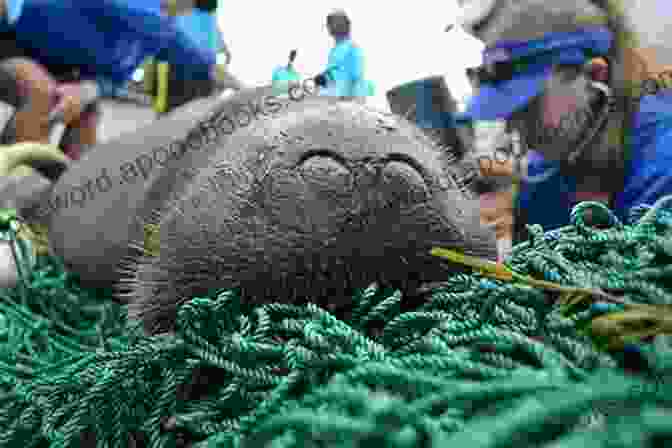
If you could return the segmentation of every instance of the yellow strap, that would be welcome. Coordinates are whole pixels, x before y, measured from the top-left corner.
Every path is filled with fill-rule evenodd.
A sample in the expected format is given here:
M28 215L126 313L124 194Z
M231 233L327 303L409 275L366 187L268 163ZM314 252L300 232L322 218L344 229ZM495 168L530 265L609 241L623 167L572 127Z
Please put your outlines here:
M168 108L168 98L169 86L168 77L170 68L168 63L162 62L157 63L157 95L154 102L154 108L156 113L160 114L166 112ZM170 0L167 6L168 11L167 12L168 15L174 17L178 15L178 5L176 0Z
M167 109L168 105L169 73L169 63L161 62L157 66L157 95L154 102L154 108L157 113L164 113Z

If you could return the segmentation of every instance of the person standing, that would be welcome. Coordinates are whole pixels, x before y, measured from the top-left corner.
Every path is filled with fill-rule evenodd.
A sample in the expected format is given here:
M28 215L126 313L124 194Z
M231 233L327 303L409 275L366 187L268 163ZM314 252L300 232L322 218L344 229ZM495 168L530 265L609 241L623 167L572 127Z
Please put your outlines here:
M297 50L291 50L288 63L287 65L276 67L272 74L272 84L276 93L281 94L289 93L290 84L300 82L300 76L293 65L297 55Z
M370 94L369 84L364 77L364 57L361 48L352 41L351 34L351 22L347 14L342 10L337 10L327 15L327 28L330 35L334 38L335 44L329 54L327 68L321 73L314 77L314 83L322 88L321 95L332 96L345 100L353 100L363 103Z

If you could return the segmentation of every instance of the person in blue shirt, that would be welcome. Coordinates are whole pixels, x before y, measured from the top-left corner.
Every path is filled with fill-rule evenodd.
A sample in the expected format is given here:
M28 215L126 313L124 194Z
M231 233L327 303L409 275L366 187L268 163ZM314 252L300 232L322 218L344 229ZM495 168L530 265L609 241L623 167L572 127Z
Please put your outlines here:
M364 77L364 59L362 49L351 40L351 21L345 12L340 9L327 15L327 27L329 34L335 39L335 46L330 50L327 68L321 73L314 77L314 82L322 88L321 95L338 97L342 99L356 100L362 102L367 95L367 84Z
M492 222L501 234L513 231L513 222L518 228L518 239L523 238L522 224L540 224L546 231L569 224L571 207L581 200L596 200L607 202L621 220L626 221L632 208L641 204L652 204L662 197L672 194L672 92L665 88L641 90L642 82L652 70L643 56L654 42L640 30L656 28L655 9L668 7L659 0L648 0L638 5L636 14L647 8L653 15L645 25L629 15L636 8L628 8L626 16L601 0L577 0L570 2L549 2L545 0L495 0L474 3L463 23L464 28L486 44L482 66L478 68L479 88L458 120L467 123L482 120L507 119L529 150L527 157L527 174L523 178L516 199L510 193L495 206L483 210L484 220ZM608 65L607 77L591 63L599 57ZM670 51L657 53L669 58Z
M176 18L177 25L201 48L207 48L211 49L217 53L222 52L226 55L226 66L231 62L231 55L224 41L219 27L217 21L217 14L218 0L195 0L194 7L182 14L178 14Z
M288 62L286 65L276 67L273 71L271 81L276 94L281 95L288 93L292 83L297 83L301 81L299 73L295 69L294 64L297 54L297 50L295 49L290 51Z
M171 0L176 7L176 22L178 27L201 47L217 54L223 53L226 59L224 64L218 64L218 76L212 80L191 79L180 77L176 67L170 66L168 76L168 89L165 107L160 113L168 113L188 102L200 97L206 97L214 94L217 88L239 90L243 87L241 82L225 69L231 63L231 54L222 36L218 22L217 12L218 0L194 0L189 7L183 2ZM158 84L154 81L151 91L152 96L156 96ZM150 64L148 70L157 70L156 64Z
M67 124L79 130L81 145L94 144L96 140L96 113L83 116L81 80L99 80L123 86L146 58L155 56L168 61L176 68L176 76L182 79L214 79L215 52L202 46L179 28L174 19L161 15L161 0L0 0L0 58L4 67L11 69L19 80L27 105L16 114L16 141L48 141L48 115L54 108L64 110ZM77 150L73 150L70 157L78 158Z

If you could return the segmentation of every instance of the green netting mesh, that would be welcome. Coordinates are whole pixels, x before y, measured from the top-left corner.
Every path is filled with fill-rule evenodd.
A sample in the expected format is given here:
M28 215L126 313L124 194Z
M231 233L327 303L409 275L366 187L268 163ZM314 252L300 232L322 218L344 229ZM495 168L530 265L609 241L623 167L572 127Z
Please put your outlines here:
M110 292L83 290L55 257L41 256L27 278L27 287L0 291L0 447L77 447L92 439L101 447L173 447L181 440L193 441L195 447L379 447L383 448L599 447L672 446L672 391L669 380L671 354L667 345L640 344L640 352L647 365L640 374L627 373L618 367L617 357L597 350L593 340L577 330L577 316L593 312L592 307L566 318L554 307L552 294L526 286L489 279L478 274L455 274L431 293L422 308L401 313L401 294L373 286L358 293L352 319L343 322L316 306L269 305L253 307L240 302L234 291L220 291L207 298L195 298L180 309L176 335L148 337L124 319L124 309L111 300ZM636 224L623 226L603 207L605 229L590 228L584 222L589 209L594 223L600 217L595 205L583 204L574 209L571 226L545 234L532 225L531 240L516 247L507 264L516 271L563 284L602 288L633 302L661 305L672 304L672 213L661 208L639 209ZM192 382L193 373L207 368L210 373L200 395L181 396L181 385Z

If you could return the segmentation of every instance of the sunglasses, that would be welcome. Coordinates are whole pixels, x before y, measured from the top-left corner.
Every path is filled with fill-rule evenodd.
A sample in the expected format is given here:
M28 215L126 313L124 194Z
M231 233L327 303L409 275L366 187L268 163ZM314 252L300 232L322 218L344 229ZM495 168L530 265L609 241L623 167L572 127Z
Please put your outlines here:
M508 61L497 62L493 62L469 69L467 75L478 82L479 84L486 83L494 84L512 79L518 75L526 72L532 67L544 65L546 59L551 59L552 54L547 55L538 55L523 57Z
M528 72L531 68L536 67L540 68L545 66L557 64L557 52L546 52L517 58L506 61L497 61L481 65L481 66L467 69L467 76L475 81L479 84L485 83L494 84L510 80L521 74ZM586 52L586 58L592 58L591 52Z

